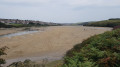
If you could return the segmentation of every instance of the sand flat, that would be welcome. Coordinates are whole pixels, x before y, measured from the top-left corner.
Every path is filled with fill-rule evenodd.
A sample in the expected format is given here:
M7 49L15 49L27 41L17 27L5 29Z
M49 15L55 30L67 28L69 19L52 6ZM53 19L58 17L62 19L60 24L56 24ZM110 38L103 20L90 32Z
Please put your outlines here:
M111 29L111 28L95 27L91 27L75 26L53 26L45 28L45 29L47 29L42 32L38 32L30 34L18 36L13 37L9 38L5 37L4 38L0 38L0 47L4 46L8 46L10 49L7 50L7 54L9 54L3 58L9 59L13 59L23 57L33 57L37 56L35 57L45 56L47 55L48 56L52 55L57 56L63 56L66 52L66 51L70 49L76 44L80 43L85 39L96 34L98 34L102 33L106 31L110 31Z

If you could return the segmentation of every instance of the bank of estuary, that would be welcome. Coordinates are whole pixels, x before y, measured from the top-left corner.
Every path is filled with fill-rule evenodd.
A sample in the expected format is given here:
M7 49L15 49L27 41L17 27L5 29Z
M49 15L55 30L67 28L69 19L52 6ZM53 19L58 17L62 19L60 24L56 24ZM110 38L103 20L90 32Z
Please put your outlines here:
M100 34L106 31L110 31L111 29L112 28L95 27L91 27L75 26L52 26L50 27L46 27L43 32L37 32L23 35L10 37L11 38L7 37L4 37L0 38L0 47L5 46L9 47L10 49L7 50L7 55L3 57L6 58L7 62L8 64L9 62L9 64L13 62L20 61L20 60L22 61L26 59L30 59L34 61L40 61L42 59L47 58L49 60L57 60L62 58L69 49L70 49L76 44L80 43L85 39L96 34Z

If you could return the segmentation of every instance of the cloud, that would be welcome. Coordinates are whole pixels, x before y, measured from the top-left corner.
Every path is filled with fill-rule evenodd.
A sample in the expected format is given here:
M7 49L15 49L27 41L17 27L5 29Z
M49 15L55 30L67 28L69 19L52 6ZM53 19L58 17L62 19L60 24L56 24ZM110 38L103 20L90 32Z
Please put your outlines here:
M94 20L98 20L116 17L120 17L120 12L119 14L120 10L120 0L0 0L0 9L1 7L0 13L0 17L3 18L10 18L27 19L40 20L44 21L61 22L59 23L64 22L71 22L69 23L73 22L84 21Z
M119 2L120 4L120 0L1 0L1 1L9 3L24 3L29 4L27 3L32 4L37 4L35 3L39 4L37 3L42 4L47 4L45 3L49 4L53 3L54 4L58 3L65 4L71 6L77 6L75 7L80 6L120 6Z
M47 3L51 0L3 0L4 2L15 3Z
M77 6L75 7L80 6L120 6L120 0L65 0L67 4L68 4L72 6Z

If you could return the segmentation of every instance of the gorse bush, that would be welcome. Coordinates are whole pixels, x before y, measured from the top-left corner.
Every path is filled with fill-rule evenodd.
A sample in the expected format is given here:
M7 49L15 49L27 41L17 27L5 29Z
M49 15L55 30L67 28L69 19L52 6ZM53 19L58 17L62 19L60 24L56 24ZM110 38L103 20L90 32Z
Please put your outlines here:
M75 45L74 48L73 48L67 52L66 56L64 58L64 63L62 67L120 67L120 29L115 30L106 32L103 34L96 35L91 37L84 41L80 44Z

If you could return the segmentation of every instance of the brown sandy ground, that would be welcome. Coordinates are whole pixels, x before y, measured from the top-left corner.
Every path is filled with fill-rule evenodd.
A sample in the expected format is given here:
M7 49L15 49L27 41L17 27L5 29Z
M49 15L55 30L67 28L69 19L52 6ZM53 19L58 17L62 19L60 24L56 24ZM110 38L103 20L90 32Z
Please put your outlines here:
M94 27L90 27L76 26L53 26L49 27L46 27L44 28L45 30L41 32L42 31L34 33L25 35L17 36L16 36L9 38L6 37L0 38L0 47L5 46L9 47L10 49L7 50L7 56L3 57L6 58L7 60L12 59L23 57L34 57L47 56L54 55L54 57L63 56L66 52L66 51L70 49L76 44L80 43L85 39L96 34L99 34L104 32L107 31L111 30L111 28ZM8 30L4 31L3 29L2 32L3 30L6 34L6 31L10 31ZM0 31L1 32L1 29Z
M3 35L13 33L17 32L23 29L21 28L0 28L0 35Z
M39 30L43 31L44 29L44 27L25 27L21 28L0 28L0 36L3 35L14 33L16 33L22 31L26 31L27 29L30 30Z

